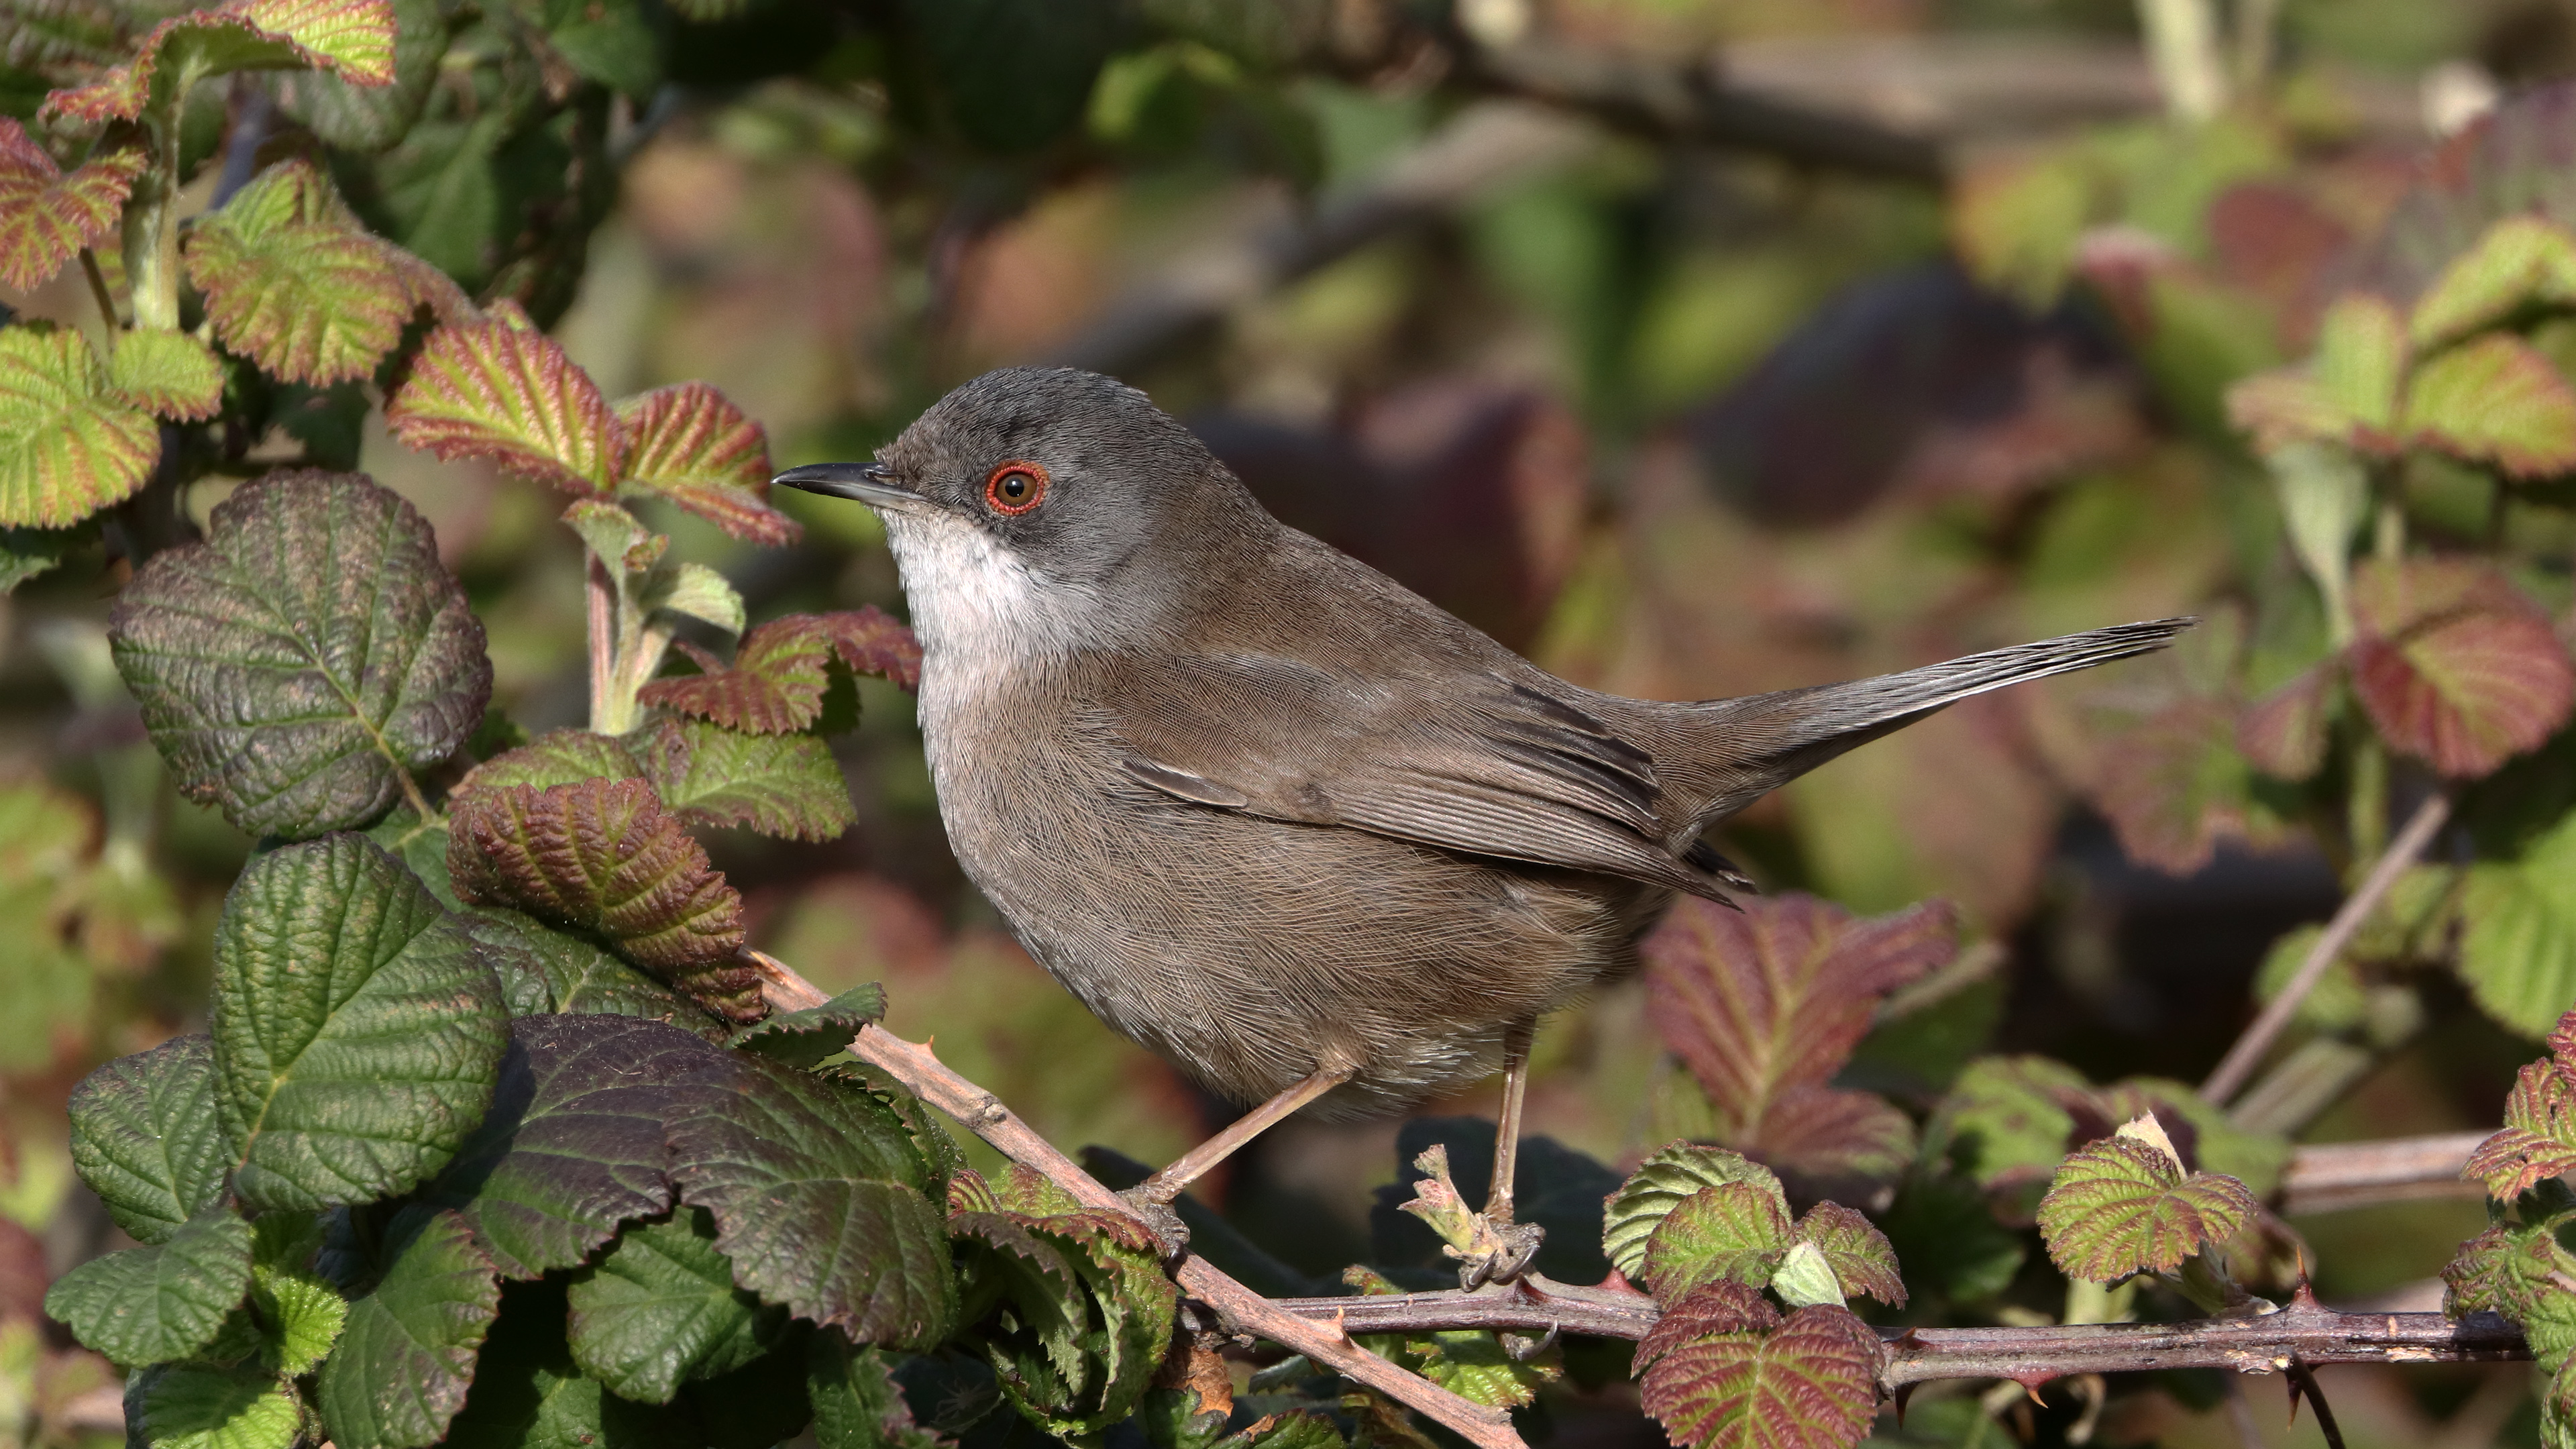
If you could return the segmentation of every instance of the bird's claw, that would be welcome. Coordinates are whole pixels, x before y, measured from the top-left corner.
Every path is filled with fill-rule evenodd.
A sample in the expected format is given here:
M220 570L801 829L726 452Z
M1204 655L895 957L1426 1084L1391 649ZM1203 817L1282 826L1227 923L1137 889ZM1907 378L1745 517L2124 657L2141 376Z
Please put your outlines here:
M1498 1223L1479 1217L1480 1237L1495 1245L1463 1258L1460 1269L1461 1289L1472 1292L1488 1283L1510 1283L1525 1273L1544 1240L1544 1231L1535 1223L1508 1222Z
M1191 1238L1188 1228L1174 1209L1167 1203L1149 1196L1143 1185L1117 1193L1145 1224L1154 1237L1160 1258L1167 1265L1176 1263L1187 1254Z

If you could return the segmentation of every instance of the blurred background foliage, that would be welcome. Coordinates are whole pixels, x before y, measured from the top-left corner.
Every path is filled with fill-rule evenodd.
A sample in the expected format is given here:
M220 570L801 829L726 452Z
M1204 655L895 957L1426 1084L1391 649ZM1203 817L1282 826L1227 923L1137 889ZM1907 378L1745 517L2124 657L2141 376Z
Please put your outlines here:
M2197 611L2210 624L2166 659L1971 702L1804 779L1727 826L1722 844L1773 890L1809 890L1865 914L1949 898L1972 945L1868 1038L1840 1078L1926 1113L1979 1053L2047 1053L2092 1078L2202 1076L2290 961L2386 828L2261 776L2230 751L2170 748L2178 701L2207 700L2225 722L2324 652L2328 619L2286 543L2273 488L2222 401L2231 383L2309 353L2323 307L2348 285L2413 293L2494 214L2531 205L2576 220L2576 103L2549 83L2576 69L2576 5L2533 0L588 0L401 0L397 85L374 92L307 73L200 88L189 131L199 209L280 154L321 154L362 216L484 297L517 297L611 393L706 378L767 426L778 464L863 457L948 387L992 365L1057 360L1119 373L1193 424L1271 507L1586 686L1678 699L1792 687L2123 620ZM100 632L123 563L96 543L0 607L0 1302L106 1242L107 1221L70 1178L61 1102L85 1070L197 1021L214 911L252 842L168 790ZM1046 982L959 874L943 840L905 696L869 680L859 732L838 742L861 824L830 846L711 840L768 948L829 989L886 981L891 1025L1003 1095L1053 1138L1161 1161L1227 1115ZM529 732L580 722L584 708L579 551L541 490L394 446L370 384L278 389L236 456L360 465L419 505L490 629L498 705ZM2492 1015L2401 921L2317 997L2300 1028L2328 1082L2272 1122L2311 1142L2488 1127L2536 1032ZM1707 1126L1709 1108L1630 983L1545 1027L1531 1127L1612 1164ZM1366 1253L1399 1128L1289 1125L1234 1162L1213 1194L1252 1239L1299 1271L1328 1273ZM2561 492L2428 462L2405 470L2398 522L2419 545L2488 552L2568 632L2572 529ZM758 617L902 602L867 512L782 493L804 541L763 551L667 509L653 523L734 580ZM2281 1442L2281 1416L2184 1376L2048 1407L1925 1403L1902 1436L1947 1442L2002 1427L2055 1441ZM2293 1219L2329 1301L2431 1307L2427 1281L2483 1218L2472 1189ZM2532 1434L2518 1369L2377 1374L2329 1372L2352 1442L2469 1445ZM164 12L149 0L0 0L0 109L16 115L117 58ZM1996 1243L1992 1219L1911 1180L1887 1189L1968 1257L1920 1312L2057 1313L2055 1279ZM2489 834L2563 811L2576 748L2564 735L2487 786ZM0 1334L0 1380L58 1400L100 1390L86 1367ZM9 307L94 328L83 280L70 271ZM110 525L183 537L225 490L209 479L166 515ZM1559 1439L1654 1434L1636 1419L1566 1412ZM1478 1092L1433 1111L1490 1113Z

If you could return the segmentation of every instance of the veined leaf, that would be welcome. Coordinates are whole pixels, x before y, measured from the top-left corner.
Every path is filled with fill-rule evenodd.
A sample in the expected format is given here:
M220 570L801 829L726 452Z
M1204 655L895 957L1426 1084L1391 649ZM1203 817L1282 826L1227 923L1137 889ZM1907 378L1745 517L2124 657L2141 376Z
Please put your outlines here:
M491 1261L460 1214L417 1204L404 1208L386 1234L390 1263L374 1290L352 1304L339 1347L324 1364L316 1386L320 1413L338 1449L416 1449L439 1441L464 1401L473 1376L476 1353L499 1310L499 1283Z
M2571 1083L2557 1062L2545 1060L2523 1066L2505 1107L2503 1128L2478 1146L2462 1170L2462 1176L2485 1184L2490 1197L2509 1202L2541 1182L2576 1169L2576 1083Z
M2576 816L2569 816L2523 847L2517 859L2477 862L2469 870L2461 911L2466 924L2458 967L2475 1000L2490 1016L2527 1035L2541 1036L2576 997Z
M1796 1224L1793 1241L1817 1247L1845 1297L1868 1296L1891 1308L1904 1308L1908 1298L1895 1253L1886 1236L1863 1214L1832 1202L1817 1203Z
M600 1261L574 1274L569 1285L569 1341L576 1364L621 1397L643 1403L668 1403L685 1381L710 1377L746 1365L766 1351L786 1326L787 1312L736 1286L731 1265L716 1246L714 1221L704 1208L684 1206L668 1221L628 1226Z
M595 1014L623 1016L673 1025L718 1044L730 1039L729 1029L668 987L588 940L543 925L517 911L487 908L468 911L463 922L469 934L487 948L487 958L496 970L513 1017L553 1014Z
M2576 302L2576 238L2557 222L2537 215L2516 215L2496 221L2468 249L2452 260L2415 303L2409 327L2418 346L2434 345L2500 321L2530 301Z
M366 87L392 84L396 18L389 0L238 0L240 11L263 29L286 36L324 60L326 68L352 83Z
M108 385L134 405L162 417L186 420L212 418L220 407L225 380L223 364L210 348L189 333L153 328L141 328L122 334L107 362Z
M27 292L50 280L80 249L109 235L115 229L131 186L148 164L142 148L129 145L104 150L66 175L14 117L0 117L0 282Z
M2576 667L2537 608L2490 568L2472 562L2411 560L2402 563L2366 562L2355 574L2354 607L2360 634L2351 654L2355 692L2388 745L2452 776L2481 776L2544 741L2565 723L2576 700Z
M277 1375L251 1363L222 1368L185 1364L165 1364L137 1376L128 1388L129 1411L140 1408L132 1427L136 1441L161 1449L289 1449L303 1424L297 1401Z
M1818 1305L1799 1308L1784 1320L1753 1288L1722 1282L1702 1286L1668 1311L1636 1351L1642 1406L1683 1449L1850 1449L1866 1432L1876 1407L1876 1376L1882 1352L1876 1334L1845 1308Z
M392 0L393 17L392 84L386 85L355 83L331 71L283 72L266 77L266 88L285 112L337 150L372 155L396 145L419 119L440 74L440 64L449 49L450 34L434 0Z
M221 7L188 12L164 20L143 39L135 59L88 85L47 95L40 116L85 124L135 119L146 110L174 107L197 79L243 70L328 68L361 85L384 85L392 80L393 17L389 0L232 0Z
M254 860L235 883L216 933L216 995L212 1032L225 1129L236 1161L235 1189L245 1203L264 1208L311 1208L367 1201L401 1193L443 1167L486 1111L508 1035L498 984L467 934L398 863L361 837L343 834L276 850Z
M868 983L837 995L820 1006L772 1015L741 1032L734 1045L759 1052L798 1067L811 1068L847 1047L863 1027L883 1019L886 998L881 984Z
M837 837L857 821L839 765L824 740L808 734L754 735L695 719L664 722L631 738L633 755L668 807L692 824L739 826L777 837L821 841Z
M459 892L470 903L514 907L547 921L598 934L629 960L670 972L728 962L743 943L739 898L642 780L591 780L541 789L516 785L462 793L451 811L450 871Z
M2075 1121L2066 1103L2089 1095L2092 1084L2071 1068L2046 1057L1986 1057L1971 1062L1955 1081L1928 1130L1936 1142L1945 1141L1979 1185L1990 1189L2047 1177L2066 1152Z
M2435 355L2415 371L2407 394L2407 424L2416 441L2466 459L2490 462L2516 477L2541 477L2576 470L2576 391L2546 355L2519 337L2491 333Z
M1655 1227L1647 1242L1642 1279L1661 1301L1675 1301L1702 1283L1725 1280L1758 1289L1767 1284L1791 1241L1791 1221L1777 1190L1750 1182L1735 1182L1700 1189L1674 1206Z
M189 231L185 256L189 279L205 294L207 315L226 347L283 379L320 385L369 376L398 339L418 300L390 249L349 212L317 164L300 158L271 166Z
M2203 1248L2227 1242L2251 1221L2260 1207L2250 1191L2236 1179L2206 1172L2187 1173L2173 1155L2151 1144L2128 1137L2114 1137L2088 1144L2067 1157L2038 1210L2039 1226L2052 1258L2070 1277L2109 1283L2141 1271L2171 1271Z
M229 1161L217 1111L213 1057L210 1038L199 1034L177 1037L155 1049L106 1063L85 1077L69 1098L70 1153L83 1181L97 1193L116 1223L142 1244L164 1243L183 1225L221 1201Z
M202 1211L159 1244L111 1253L76 1267L53 1284L44 1299L45 1313L68 1326L79 1341L124 1366L135 1367L188 1357L213 1341L250 1286L253 1236L251 1225L225 1206Z
M570 360L557 342L532 328L512 309L497 307L487 321L441 326L426 339L409 379L386 403L387 424L402 442L445 459L490 458L509 472L587 496L609 493L624 471L629 439L590 376Z
M299 836L364 824L382 815L398 798L400 772L432 766L454 752L482 716L492 680L481 628L456 581L438 561L429 527L409 503L361 476L297 470L255 480L216 507L207 540L156 554L119 598L110 626L116 661L183 793L216 803L245 831Z
M42 323L19 323L0 328L0 526L63 527L126 498L140 488L161 455L159 429L152 417L112 390L101 362L81 334Z
M254 1225L255 1245L250 1301L264 1327L259 1361L274 1372L289 1377L302 1376L320 1363L336 1342L346 1320L348 1304L336 1286L315 1271L312 1265L325 1235L316 1216L302 1213L267 1213Z
M821 717L829 661L836 656L855 672L885 676L908 690L918 686L920 655L918 641L907 628L870 605L856 611L788 616L760 625L744 636L731 665L695 676L661 679L645 684L639 699L751 734L781 734L805 729Z
M2336 443L2370 452L2389 453L2398 446L2401 383L2405 380L2409 354L2405 323L2393 305L2377 296L2357 292L2338 299L2320 320L2317 353L2307 366L2259 374L2233 385L2226 397L2230 421L2254 434L2262 451L2270 452L2302 443Z
M1775 1200L1782 1220L1788 1217L1786 1195L1774 1174L1738 1153L1683 1142L1672 1144L1648 1157L1604 1205L1604 1249L1614 1267L1634 1281L1644 1275L1651 1237L1663 1220L1683 1202L1704 1189L1735 1184L1753 1184Z
M2247 708L2237 719L2235 746L2250 764L2264 773L2285 780L2300 781L2312 778L2323 765L2328 741L2327 728L2335 713L2340 672L2331 661L2306 669Z
M938 1449L930 1433L916 1426L911 1410L887 1366L885 1353L873 1347L855 1347L841 1334L825 1332L812 1335L807 1346L807 1392L815 1414L814 1430L820 1449Z
M618 739L581 729L568 728L551 731L533 741L479 763L460 781L453 793L461 796L485 790L514 787L546 788L597 779L610 780L640 777L641 771Z
M801 526L769 505L767 495L771 472L764 431L712 386L694 381L653 390L618 404L617 412L633 441L625 468L626 486L658 495L713 522L735 537L772 545L789 544L801 535Z

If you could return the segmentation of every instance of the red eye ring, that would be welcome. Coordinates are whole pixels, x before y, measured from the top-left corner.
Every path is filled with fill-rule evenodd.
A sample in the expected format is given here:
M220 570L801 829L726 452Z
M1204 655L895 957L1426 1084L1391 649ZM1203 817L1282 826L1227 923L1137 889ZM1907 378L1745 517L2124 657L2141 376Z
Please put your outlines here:
M998 513L1011 516L1023 515L1037 508L1045 498L1050 480L1046 469L1038 463L1024 460L1012 460L999 465L988 476L985 493L988 505Z

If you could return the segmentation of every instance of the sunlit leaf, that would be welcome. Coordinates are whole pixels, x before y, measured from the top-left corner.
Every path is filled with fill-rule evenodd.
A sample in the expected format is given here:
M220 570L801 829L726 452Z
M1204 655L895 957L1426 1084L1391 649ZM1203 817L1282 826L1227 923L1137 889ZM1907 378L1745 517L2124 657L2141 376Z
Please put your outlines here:
M1777 1190L1748 1181L1702 1188L1673 1207L1648 1238L1641 1280L1663 1301L1673 1301L1701 1283L1725 1279L1759 1289L1767 1283L1790 1242L1791 1221Z
M226 377L222 362L209 347L188 333L146 327L121 334L107 364L108 385L132 404L164 418L198 420L213 417L220 407Z
M19 323L0 328L0 526L63 527L124 499L141 487L161 455L160 431L152 416L111 389L104 366L81 334L42 323Z
M76 1267L55 1282L43 1300L46 1314L66 1325L80 1342L122 1365L138 1366L187 1357L212 1342L250 1286L253 1235L251 1225L228 1208L219 1206L200 1212L159 1244L109 1253Z
M2405 380L2409 354L2404 320L2388 301L2364 292L2339 297L2320 321L2316 355L2307 366L2259 374L2232 385L2226 399L2231 422L2254 434L2266 453L2304 442L2333 442L2373 452L2390 452L2399 444L2400 386Z
M391 247L372 235L341 203L328 178L314 162L299 158L268 167L218 210L203 216L188 235L185 259L189 278L205 296L207 315L225 346L280 378L319 385L369 376L398 339L417 302Z
M2474 999L2491 1017L2534 1038L2548 1031L2576 997L2576 815L2569 815L2523 847L2513 859L2477 862L2469 870L2460 911L2466 927L2461 942L2459 969Z
M281 110L338 150L374 154L398 143L420 117L440 74L440 64L450 45L449 28L433 0L393 0L392 84L357 83L331 71L280 72L265 79Z
M918 686L920 650L912 631L870 605L856 611L786 616L758 626L745 635L730 666L698 675L654 680L643 687L639 699L752 734L781 734L805 729L821 717L829 664L836 657L855 672L885 676L908 689Z
M2245 1185L2221 1174L2187 1173L2173 1156L2154 1145L2128 1137L2112 1137L2089 1144L2066 1157L2038 1211L2039 1226L2053 1261L2071 1277L2109 1283L2141 1271L2174 1269L2202 1248L2225 1243L2252 1221L2260 1206Z
M2409 325L2417 346L2430 346L2498 322L2531 301L2576 302L2576 239L2560 223L2535 215L2516 215L2499 220L2447 266L2415 303Z
M1604 1248L1614 1267L1634 1281L1643 1275L1652 1235L1670 1213L1701 1190L1733 1184L1752 1184L1776 1200L1783 1221L1788 1217L1786 1196L1775 1174L1737 1153L1688 1143L1675 1143L1648 1157L1604 1205Z
M499 1311L499 1282L490 1256L478 1245L468 1224L458 1213L416 1204L402 1209L386 1232L388 1266L373 1291L352 1303L339 1346L321 1368L316 1395L322 1418L337 1449L416 1449L439 1441L467 1397L479 1348Z
M885 994L881 985L868 983L841 993L819 1006L772 1015L744 1031L734 1044L798 1066L810 1068L847 1047L862 1027L881 1020L885 1010Z
M387 423L399 440L445 459L487 457L512 473L581 494L606 494L622 474L629 442L592 379L550 338L498 307L490 320L442 326L425 340L408 381L386 402Z
M2509 758L2539 745L2565 723L2576 700L2576 667L2539 610L2487 566L2466 560L2412 560L2401 563L2367 562L2355 574L2354 608L2361 634L2351 654L2354 691L2388 745L2454 777L2490 773Z
M173 108L195 80L235 71L313 67L333 69L358 84L386 84L392 80L393 16L389 0L232 0L219 8L192 11L165 19L143 39L134 59L86 86L50 93L40 115L85 124L134 119L148 109Z
M132 184L148 165L143 149L131 145L104 150L66 175L14 117L0 117L0 281L20 291L31 291L52 278L81 248L99 241L114 232Z
M175 1038L150 1051L111 1061L89 1074L73 1092L68 1105L73 1163L120 1227L145 1245L165 1242L179 1227L220 1201L230 1166L217 1112L210 1038L194 1034Z
M808 734L751 735L704 720L664 721L633 738L631 752L668 807L692 824L739 826L772 836L819 841L836 838L857 821L839 765L824 740Z
M2509 1202L2541 1182L2576 1170L2576 1089L2557 1062L2543 1061L2524 1065L2506 1102L2503 1128L2480 1144L2462 1170L2462 1176L2485 1183L2489 1196Z
M802 528L766 501L771 470L764 430L718 391L702 382L688 382L654 390L617 404L617 412L633 441L625 466L626 486L661 496L711 521L735 537L772 545L792 543Z
M1636 1352L1642 1406L1682 1449L1848 1449L1865 1435L1876 1408L1876 1378L1881 1352L1876 1335L1846 1308L1803 1306L1784 1319L1754 1290L1730 1282L1704 1285L1668 1310Z
M295 1398L276 1374L251 1363L224 1368L170 1363L151 1371L141 1379L140 1410L137 1439L158 1449L289 1449L304 1423Z
M2490 462L2516 477L2537 477L2576 471L2576 391L2546 355L2519 337L2492 333L2438 354L2416 369L2407 392L2406 423L2417 441L2466 459Z
M1895 1309L1904 1307L1908 1298L1894 1250L1885 1235L1862 1214L1836 1203L1817 1203L1795 1224L1794 1242L1816 1246L1846 1297L1867 1296Z
M298 470L255 479L216 507L206 541L157 553L119 598L109 624L117 665L184 794L216 803L244 830L298 836L368 823L395 805L403 771L425 769L450 755L480 720L492 685L482 630L456 581L439 562L429 527L410 503L361 476Z

